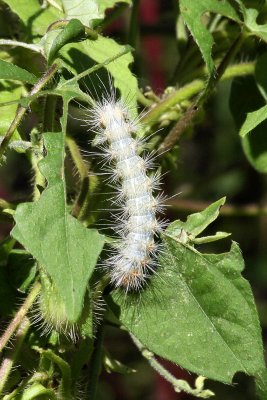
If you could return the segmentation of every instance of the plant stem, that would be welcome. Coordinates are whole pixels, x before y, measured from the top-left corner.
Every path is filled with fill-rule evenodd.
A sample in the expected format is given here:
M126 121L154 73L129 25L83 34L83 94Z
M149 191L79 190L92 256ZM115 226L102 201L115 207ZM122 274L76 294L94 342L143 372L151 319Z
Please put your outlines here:
M138 18L139 8L140 0L133 0L132 5L131 14L129 31L128 38L128 43L134 48L136 48L136 43L139 29Z
M27 386L35 382L43 382L47 381L49 377L46 373L42 372L35 372L32 377L29 377L21 382L18 387L17 387L10 393L4 396L2 400L14 400L19 393L22 393L22 390Z
M89 180L88 169L82 157L78 146L73 138L66 136L66 141L73 161L79 173L81 182L80 185L80 189L76 199L72 208L72 215L80 219L79 216L81 209L87 206L89 195L89 191L90 187L89 184Z
M4 45L11 46L21 47L32 50L32 51L37 52L43 55L43 51L42 47L38 46L38 45L26 43L18 41L7 39L0 39L0 46Z
M160 102L153 108L143 117L142 122L146 125L151 126L157 122L161 115L172 107L180 103L185 100L187 100L196 95L205 88L205 81L200 79L196 79L190 83L178 89L173 92L166 98L165 98ZM224 73L221 78L222 81L226 80L231 79L237 76L241 76L250 75L254 73L255 67L255 62L247 62L234 65L228 67Z
M32 348L41 354L46 358L56 364L59 368L61 372L62 377L61 388L62 395L64 395L64 399L66 400L70 400L72 398L71 395L71 386L72 382L71 371L69 364L62 358L57 355L51 350L49 349L45 350L37 346L33 346Z
M15 341L13 344L13 349L8 352L5 358L4 358L0 367L0 394L2 393L4 389L10 373L13 366L21 349L22 344L28 331L30 326L30 322L28 318L26 316L21 322L17 332Z
M181 118L177 123L171 130L159 147L158 152L160 155L171 149L177 142L198 113L199 113L202 107L212 92L223 75L228 65L232 60L235 56L240 47L243 42L244 38L240 33L226 54L219 66L215 74L211 75L207 84L196 100L187 110Z
M3 139L0 145L0 159L9 143L16 128L17 128L23 117L26 112L27 108L23 106L19 105L16 114ZM59 62L55 62L46 72L42 77L34 86L30 92L29 94L30 96L35 94L39 92L55 74L60 66Z
M215 394L209 390L206 390L202 388L191 388L189 384L184 380L178 379L174 376L161 365L157 360L152 352L145 348L142 344L134 335L130 334L131 337L134 343L137 347L143 356L147 360L151 367L155 370L167 381L171 384L176 392L180 392L182 391L189 394L199 397L203 398L207 398L212 396Z
M88 389L88 396L90 400L96 400L98 381L102 366L103 341L104 339L104 322L102 321L98 328L97 335L94 344L94 348L91 360L91 364L90 379Z
M36 282L25 300L23 304L18 311L13 319L8 326L4 333L0 339L0 352L2 351L11 337L17 329L26 315L28 311L32 305L38 295L41 288L41 284L38 282Z
M45 100L44 114L43 125L43 132L54 132L55 126L55 112L57 101L57 96L52 95L48 95Z

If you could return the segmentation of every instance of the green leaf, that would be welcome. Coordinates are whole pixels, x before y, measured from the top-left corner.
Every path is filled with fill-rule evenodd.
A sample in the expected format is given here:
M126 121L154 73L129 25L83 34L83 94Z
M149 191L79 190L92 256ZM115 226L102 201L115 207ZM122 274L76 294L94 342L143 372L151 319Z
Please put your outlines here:
M33 37L38 36L42 36L46 31L49 25L56 20L63 19L64 17L63 13L57 9L49 5L45 8L42 8L38 0L3 0L10 8L21 20L25 25L25 26L28 31Z
M265 102L260 93L253 77L243 77L234 80L232 84L230 98L230 107L238 132L242 129L243 137L241 137L241 141L244 152L248 160L255 169L260 172L267 173L267 142L266 138L267 126L267 120L262 120L262 122L255 126L255 119L253 118L255 114L247 116L248 113L257 113L256 116L264 112L264 106L266 106ZM249 122L254 122L254 128L252 123L251 126L252 129L249 134L244 135L244 132L248 131Z
M24 94L25 88L21 85L17 83L9 81L0 81L0 103L5 103L13 100L17 100L19 98ZM5 134L15 116L17 108L17 104L8 104L10 105L0 106L1 113L0 124L0 135ZM14 136L13 134L12 140L16 140L21 139L16 129Z
M109 58L121 52L123 48L112 39L99 36L97 40L93 41L87 40L77 44L66 45L61 49L60 53L65 62L67 63L70 69L75 75L83 71L85 66L89 66L95 63L103 63ZM119 58L115 61L105 66L106 70L110 73L114 80L114 85L120 92L121 96L133 110L133 115L137 115L137 95L138 87L136 78L129 69L129 65L133 62L132 54L128 53ZM104 91L98 79L96 82L96 88L100 87ZM105 89L110 90L109 86Z
M125 294L118 290L113 293L110 305L119 317L122 324L140 340L147 349L193 372L211 379L231 384L234 375L238 370L250 375L255 375L264 368L263 351L259 321L249 283L240 275L245 265L238 245L233 243L230 252L219 254L202 254L195 250L192 246L186 245L177 238L166 235L164 241L165 246L158 270L141 294Z
M34 84L37 82L37 77L31 73L26 70L6 61L2 60L0 60L0 79L13 80L18 80L20 81L29 83Z
M239 133L241 137L244 137L255 128L265 120L267 119L267 105L264 105L264 106L257 110L252 112L247 113L246 118L243 124L240 129Z
M203 23L202 18L204 13L211 12L225 16L235 21L239 21L238 15L233 7L229 1L209 0L200 0L196 1L186 0L179 0L181 14L183 18L199 48L201 52L208 69L209 74L212 74L214 71L214 65L211 54L212 48L214 42L211 34L208 30Z
M239 5L243 15L245 25L253 34L266 41L267 41L267 24L262 25L258 24L257 19L259 15L259 11L253 8L246 8L242 0L236 0Z
M78 221L70 215L67 210L64 171L64 135L60 133L44 133L45 144L48 154L40 163L41 172L48 181L48 187L42 194L39 200L34 203L26 203L18 206L14 217L16 225L12 232L13 236L31 253L50 276L64 302L70 323L76 321L82 309L84 296L88 281L93 271L104 242L104 237L93 229L87 229Z
M84 27L78 19L72 19L64 28L54 31L49 31L45 36L45 47L44 45L46 55L48 60L48 64L50 64L56 56L59 50L66 44L72 42L78 41L85 33ZM42 41L43 43L43 38Z
M88 3L88 0L62 0L62 4L64 9L66 19L76 18L84 25L90 27L92 26L92 20L99 19L103 19L104 16L102 12L99 11L98 1L94 0L90 0Z
M226 198L223 197L209 206L204 210L200 212L189 215L185 223L179 220L175 221L168 226L167 231L170 234L174 236L181 236L181 230L183 230L189 235L191 240L200 234L200 233L218 217L220 208L225 202Z

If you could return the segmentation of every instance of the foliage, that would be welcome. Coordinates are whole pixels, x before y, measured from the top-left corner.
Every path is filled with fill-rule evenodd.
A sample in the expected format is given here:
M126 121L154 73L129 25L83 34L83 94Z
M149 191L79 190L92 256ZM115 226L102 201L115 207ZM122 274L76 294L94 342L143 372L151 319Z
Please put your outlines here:
M111 82L116 89L116 95L126 102L133 117L139 116L143 125L137 135L146 139L147 146L158 158L161 171L169 170L170 180L177 187L176 167L181 153L177 145L184 138L194 140L193 131L208 120L207 107L219 82L232 79L229 103L247 162L259 173L267 173L266 125L267 121L267 46L267 2L259 6L257 1L179 0L179 7L174 7L171 20L177 31L178 63L172 70L170 84L161 95L141 88L145 79L137 65L138 45L138 1L48 0L41 3L37 0L24 1L2 0L0 4L1 21L6 21L0 31L0 151L2 171L10 167L8 162L24 160L31 172L25 191L12 202L0 199L1 220L8 224L9 233L0 244L0 317L10 322L0 339L2 362L0 369L0 393L3 399L78 399L80 381L88 398L96 399L98 379L102 368L114 373L131 374L134 370L112 357L103 342L104 332L111 325L118 331L127 331L149 364L171 383L176 391L183 391L200 398L208 398L214 394L211 389L204 388L204 378L231 384L239 371L254 378L259 399L267 399L267 383L260 323L251 288L243 276L244 262L240 248L234 240L222 253L221 241L231 234L224 232L213 233L210 224L216 224L225 197L188 216L185 222L174 219L161 234L162 249L158 258L156 271L139 293L128 293L110 286L108 275L98 267L107 256L112 238L109 231L98 231L99 224L108 221L107 209L112 210L111 189L101 174L103 167L92 143L93 131L88 134L80 121L87 121L91 104L109 94ZM199 375L194 387L184 380L175 378L156 359L155 354ZM129 15L128 39L111 37L107 32L113 21L125 12ZM9 350L8 343L12 337L14 346ZM24 304L17 310L18 300Z

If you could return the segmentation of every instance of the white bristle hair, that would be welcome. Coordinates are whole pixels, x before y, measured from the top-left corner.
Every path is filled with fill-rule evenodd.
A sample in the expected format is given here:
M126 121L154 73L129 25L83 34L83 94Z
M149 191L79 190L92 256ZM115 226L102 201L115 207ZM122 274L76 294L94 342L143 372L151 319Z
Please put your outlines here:
M113 248L113 254L104 262L104 267L108 269L111 279L111 283L116 287L122 287L126 291L138 291L145 285L148 278L155 271L156 265L155 257L159 247L155 242L155 236L161 229L161 222L157 220L157 211L162 209L162 196L154 196L153 191L159 187L159 174L149 176L147 172L152 166L151 157L142 158L139 154L141 143L140 139L133 137L140 127L136 119L131 118L130 111L126 103L121 100L117 100L115 91L112 87L109 94L105 90L105 96L98 100L90 111L90 115L87 121L91 130L97 133L93 143L101 149L110 173L110 182L115 183L118 194L112 202L121 210L121 214L117 216L113 230L120 236Z

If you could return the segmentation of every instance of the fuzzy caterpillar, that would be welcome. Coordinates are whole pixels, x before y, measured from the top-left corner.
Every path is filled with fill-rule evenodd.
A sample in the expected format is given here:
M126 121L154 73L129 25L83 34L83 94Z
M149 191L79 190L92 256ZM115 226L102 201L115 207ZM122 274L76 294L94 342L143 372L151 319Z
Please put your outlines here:
M121 100L116 100L115 93L112 89L110 95L97 101L90 113L89 124L91 129L97 132L94 144L101 148L103 152L103 156L107 158L113 182L119 183L118 194L114 202L122 211L114 230L119 235L119 239L114 247L112 255L106 260L104 267L108 269L111 279L111 283L116 287L123 287L126 291L137 290L144 286L147 279L155 269L156 265L155 256L159 247L155 242L155 235L161 228L161 222L157 220L156 214L161 206L161 196L154 197L153 191L158 185L159 175L149 176L146 171L151 167L151 157L143 158L139 155L140 141L132 136L139 128L137 121L131 118L127 105Z

